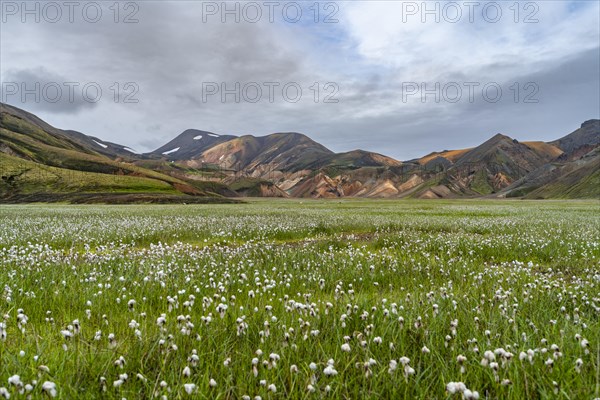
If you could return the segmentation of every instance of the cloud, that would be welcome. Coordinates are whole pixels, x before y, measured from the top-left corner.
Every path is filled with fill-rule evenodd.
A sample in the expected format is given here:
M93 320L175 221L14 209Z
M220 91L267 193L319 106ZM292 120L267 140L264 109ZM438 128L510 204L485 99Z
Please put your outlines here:
M583 119L598 117L597 63L593 62L598 48L598 2L538 2L537 24L514 23L507 3L502 3L505 18L493 25L478 17L472 24L467 19L457 23L425 23L413 18L402 24L402 2L376 1L338 2L337 23L323 24L324 8L317 24L307 5L300 23L287 23L279 10L272 24L264 17L257 23L222 21L220 15L203 16L204 1L137 2L136 24L114 23L108 3L103 3L104 18L94 25L78 17L73 23L24 23L14 18L2 24L0 73L3 80L44 81L57 79L98 83L103 89L102 99L95 104L14 104L36 113L54 125L83 132L144 151L152 150L186 129L197 128L224 134L266 134L278 131L301 131L338 152L360 147L400 158L413 158L431 150L476 145L500 130L508 134L527 133L536 138L555 139L558 129L573 130ZM419 94L404 100L402 91L408 81L425 85L472 82L498 82L504 90L502 101L491 104L479 97L473 102L421 101ZM206 97L205 87L208 82L225 83L228 88L254 82L263 88L263 97L259 102L235 101L231 94L222 103L220 93ZM510 102L510 87L515 81L521 85L533 81L539 84L539 102L536 106ZM297 83L302 90L302 99L294 103L285 100L281 90L286 83ZM264 82L278 82L273 103L268 101ZM123 102L131 90L125 90L125 84L136 84L135 103ZM322 101L337 86L336 104ZM524 15L526 2L521 2L521 19Z
M1 101L34 112L46 112L62 114L76 114L85 109L93 109L101 96L97 85L93 82L82 84L76 81L68 79L41 66L31 69L11 69L3 73Z

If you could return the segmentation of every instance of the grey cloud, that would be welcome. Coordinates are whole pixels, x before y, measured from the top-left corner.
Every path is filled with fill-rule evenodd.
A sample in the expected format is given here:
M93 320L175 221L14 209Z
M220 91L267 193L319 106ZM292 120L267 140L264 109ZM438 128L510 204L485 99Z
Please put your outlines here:
M12 69L4 72L1 84L2 90L1 100L6 103L33 111L44 111L56 113L76 114L85 109L93 109L101 98L101 92L97 92L97 88L103 89L94 82L80 82L67 78L41 67L30 69Z
M225 134L266 134L278 131L302 131L337 152L360 148L375 151L400 159L410 159L432 151L477 145L499 131L521 139L553 139L574 129L584 120L598 116L598 49L591 51L558 65L536 65L535 71L523 71L517 61L498 60L494 65L481 66L477 71L463 71L450 65L429 80L465 82L493 77L497 71L518 71L514 79L520 82L536 81L541 88L538 105L513 104L506 92L502 102L490 104L479 98L475 103L406 104L401 101L402 82L411 81L420 65L402 68L369 65L358 57L345 54L353 50L350 45L321 44L314 32L302 37L303 26L286 24L201 22L199 2L140 2L137 24L116 24L109 20L94 25L80 21L73 24L5 24L2 29L2 77L10 77L9 71L28 71L31 65L52 65L51 70L35 69L27 79L48 80L58 76L80 81L98 81L105 89L113 84L134 81L139 85L139 104L131 105L104 100L94 106L65 104L52 108L47 105L16 104L61 127L74 129L144 151L153 150L189 127ZM239 103L202 102L202 82L299 82L305 90L315 82L337 82L340 88L338 104L313 103L307 90L301 103L291 104L279 99L275 102ZM501 82L505 89L511 82Z

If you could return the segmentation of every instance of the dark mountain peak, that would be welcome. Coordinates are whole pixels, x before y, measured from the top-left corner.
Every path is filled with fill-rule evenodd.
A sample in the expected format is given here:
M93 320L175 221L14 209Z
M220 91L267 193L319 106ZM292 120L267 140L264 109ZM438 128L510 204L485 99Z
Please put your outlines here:
M549 143L561 149L566 154L562 157L567 159L575 157L581 156L594 148L600 144L600 120L594 119L583 122L580 128L561 138Z
M497 133L491 138L488 141L484 142L484 144L489 143L496 143L509 141L511 142L514 140L508 136L501 133Z
M150 154L156 156L166 156L170 159L191 159L201 154L205 150L217 144L236 138L235 136L229 135L222 135L207 131L192 129L187 129L166 144L151 152Z
M269 139L284 140L302 142L317 143L312 139L308 136L302 133L296 132L276 132L263 137L264 138Z
M217 137L221 136L212 132L195 129L186 129L185 131L181 133L178 137L187 137L201 135L212 135L213 137Z
M236 136L228 135L222 135L207 131L195 129L187 129L174 138L171 142L179 141L183 140L189 143L195 143L193 142L188 142L191 140L199 140L211 138L217 138L224 137L229 138L233 138Z
M275 133L268 135L270 136L274 136L276 135L281 136L300 137L304 137L308 138L308 136L304 134L297 132L275 132Z
M594 128L598 130L600 130L600 120L598 119L591 119L586 121L581 124L581 128Z

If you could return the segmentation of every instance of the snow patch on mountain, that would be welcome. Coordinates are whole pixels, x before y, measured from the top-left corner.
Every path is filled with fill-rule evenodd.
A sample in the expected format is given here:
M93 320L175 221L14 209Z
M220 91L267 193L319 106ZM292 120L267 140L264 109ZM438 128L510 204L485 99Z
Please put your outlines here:
M179 151L180 147L177 147L177 148L161 153L164 155L168 155L173 153Z
M92 139L96 144L106 149L108 146L104 144Z

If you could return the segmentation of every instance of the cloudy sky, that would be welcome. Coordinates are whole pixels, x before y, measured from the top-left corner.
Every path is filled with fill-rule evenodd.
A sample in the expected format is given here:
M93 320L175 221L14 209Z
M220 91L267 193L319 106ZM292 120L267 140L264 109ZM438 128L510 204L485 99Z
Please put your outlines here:
M128 146L140 152L153 150L188 128L238 135L294 131L303 132L336 152L360 148L407 160L432 151L475 146L499 131L521 140L551 140L573 131L585 120L600 117L600 10L598 1L476 2L345 1L331 2L261 2L140 1L134 2L79 2L71 7L63 3L1 1L0 66L3 101L33 112L56 127L76 130Z

